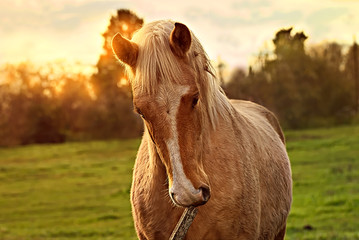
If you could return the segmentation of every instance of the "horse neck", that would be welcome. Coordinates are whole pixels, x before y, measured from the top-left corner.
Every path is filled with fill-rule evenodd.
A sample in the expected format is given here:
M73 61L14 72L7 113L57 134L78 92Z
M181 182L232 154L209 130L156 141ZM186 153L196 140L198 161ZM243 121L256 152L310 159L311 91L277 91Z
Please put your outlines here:
M153 183L160 183L161 186L164 186L167 180L167 178L166 169L160 158L155 145L151 139L150 135L148 132L147 128L145 126L145 132L143 140L144 140L147 145L148 154L148 160L146 163L148 171L148 174L150 174L153 181Z

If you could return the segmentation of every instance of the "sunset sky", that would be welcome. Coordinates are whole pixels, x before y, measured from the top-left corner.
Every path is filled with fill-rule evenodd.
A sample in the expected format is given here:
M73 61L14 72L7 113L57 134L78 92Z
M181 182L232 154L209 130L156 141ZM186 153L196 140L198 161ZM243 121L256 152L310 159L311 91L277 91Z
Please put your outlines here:
M102 40L101 33L105 31L111 14L115 14L116 9L125 8L131 9L147 22L159 19L171 19L185 23L197 36L204 46L211 59L216 60L220 57L230 66L247 66L250 61L265 45L270 47L271 40L278 29L293 26L295 31L303 31L309 36L308 43L313 44L333 40L346 44L352 44L354 34L359 40L359 1L341 0L276 0L222 0L218 1L198 0L173 1L165 0L148 1L140 0L121 0L115 1L83 0L0 0L0 64L30 60L36 63L41 63L60 59L74 62L78 61L88 64L95 64L102 49Z

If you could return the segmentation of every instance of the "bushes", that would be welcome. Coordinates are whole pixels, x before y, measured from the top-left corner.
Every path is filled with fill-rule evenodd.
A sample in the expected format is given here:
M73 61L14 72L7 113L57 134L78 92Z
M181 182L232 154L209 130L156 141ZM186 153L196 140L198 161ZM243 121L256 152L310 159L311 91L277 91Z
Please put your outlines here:
M130 95L123 93L127 91L118 87L113 90L116 94L106 101L102 98L96 98L91 92L90 76L82 74L63 71L56 72L50 63L46 66L38 67L30 63L24 63L17 65L7 65L2 68L5 77L0 86L0 146L11 146L23 144L58 142L77 140L120 138L137 137L142 133L142 123L132 111L132 101ZM55 63L56 68L62 64L66 69L66 64Z

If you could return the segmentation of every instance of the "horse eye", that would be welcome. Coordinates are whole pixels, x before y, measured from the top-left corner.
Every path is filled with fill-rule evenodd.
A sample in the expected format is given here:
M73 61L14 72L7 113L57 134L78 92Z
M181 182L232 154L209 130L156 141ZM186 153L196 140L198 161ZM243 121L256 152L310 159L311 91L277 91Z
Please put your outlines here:
M194 108L197 104L199 99L197 94L196 96L193 97L192 104L192 108Z
M143 114L140 109L136 107L135 110L144 120L145 118Z

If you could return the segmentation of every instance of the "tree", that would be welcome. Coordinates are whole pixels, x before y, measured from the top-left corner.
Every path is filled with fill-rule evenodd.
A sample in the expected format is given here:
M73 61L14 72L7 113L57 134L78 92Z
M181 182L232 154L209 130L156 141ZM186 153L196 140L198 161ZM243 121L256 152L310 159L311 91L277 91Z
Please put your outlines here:
M117 59L114 56L111 45L111 42L114 35L119 32L123 36L129 39L131 39L133 33L137 30L141 28L143 24L143 20L129 10L122 9L117 11L117 15L110 17L110 23L106 31L102 35L104 39L103 52L100 56L98 61L96 65L98 71L93 77L93 83L95 90L96 95L101 98L106 96L111 97L118 94L122 91L128 92L129 90L123 80L125 77L124 66L118 63Z
M277 32L273 41L275 48L274 52L279 60L283 59L287 59L293 57L293 54L300 55L301 55L305 54L304 43L305 41L308 37L302 32L297 33L294 35L291 34L293 28L289 28L287 29L283 29Z
M101 109L101 116L96 116L96 121L99 128L96 135L101 138L124 137L134 137L139 135L142 130L142 123L133 111L130 86L125 76L125 67L119 63L112 52L111 42L114 35L118 32L130 39L135 31L142 27L143 19L139 18L136 14L128 10L121 9L117 11L116 15L111 17L109 25L107 29L103 34L104 40L103 51L96 66L98 71L92 78L92 82L97 99L98 108Z
M344 70L347 77L352 90L352 96L353 108L356 114L358 114L359 112L359 53L358 44L354 41L353 45L350 47L348 52L345 57Z

